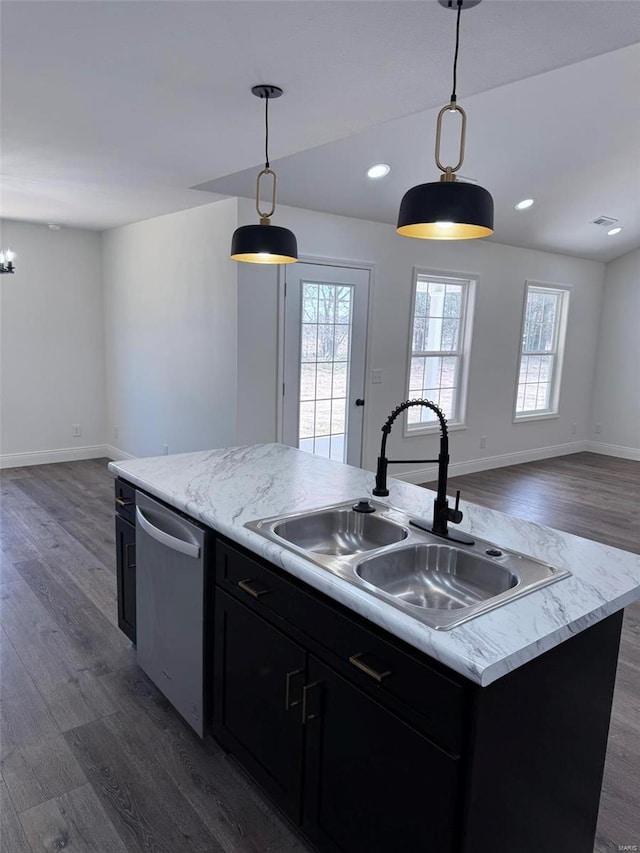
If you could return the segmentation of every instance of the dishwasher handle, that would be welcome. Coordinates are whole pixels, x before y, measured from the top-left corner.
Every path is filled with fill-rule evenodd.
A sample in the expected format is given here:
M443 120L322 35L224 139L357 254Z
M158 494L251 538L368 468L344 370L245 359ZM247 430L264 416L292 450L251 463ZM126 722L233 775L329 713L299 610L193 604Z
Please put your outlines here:
M171 549L179 552L185 555L196 559L200 557L200 546L191 542L184 541L167 533L154 525L147 519L139 507L136 507L136 518L141 528L150 536L158 542Z

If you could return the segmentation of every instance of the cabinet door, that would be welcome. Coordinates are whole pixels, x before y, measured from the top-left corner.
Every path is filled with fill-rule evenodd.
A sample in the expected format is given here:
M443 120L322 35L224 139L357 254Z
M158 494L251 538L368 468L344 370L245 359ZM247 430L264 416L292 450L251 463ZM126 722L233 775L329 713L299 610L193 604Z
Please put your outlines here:
M135 541L136 535L135 526L117 515L115 523L116 527L117 586L118 612L118 624L120 629L136 644L136 580Z
M302 690L305 674L306 652L274 627L240 603L217 588L215 606L214 736L235 755L279 806L298 823L300 819L303 728L301 722Z
M418 732L376 701L314 658L310 657L305 701L306 735L303 817L303 827L308 836L326 853L389 853L393 851L412 853L448 853L455 849L458 794L459 761L441 750Z

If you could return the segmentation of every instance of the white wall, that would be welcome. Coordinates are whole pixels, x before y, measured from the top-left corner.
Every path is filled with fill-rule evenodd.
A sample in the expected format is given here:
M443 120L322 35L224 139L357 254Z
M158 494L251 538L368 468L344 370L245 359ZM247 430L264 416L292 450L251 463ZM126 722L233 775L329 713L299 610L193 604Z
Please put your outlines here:
M277 286L278 268L268 268L257 264L239 263L237 268L238 278L238 428L237 439L239 445L276 441L277 402L278 317L278 290Z
M1 349L0 360L1 420L0 433L0 461L1 465L32 464L101 455L105 439L103 306L102 301L99 233L75 229L50 230L47 226L4 220L1 225L0 244L16 251L16 273L0 278ZM72 437L72 424L80 424L81 437Z
M233 263L228 257L230 235L237 225L255 221L250 201L231 199L109 231L102 235L103 287L101 291L100 234L69 229L54 232L43 226L5 221L2 242L18 251L18 273L2 278L2 463L39 461L37 451L52 459L101 454L105 445L130 455L157 455L167 443L169 452L275 440L277 419L278 269ZM638 251L609 265L596 373L595 348L605 269L602 264L480 241L453 244L416 241L398 237L390 226L279 206L275 221L296 231L302 255L374 263L368 367L384 370L383 385L367 384L363 464L373 469L378 450L381 425L394 404L404 399L413 266L465 272L478 277L466 430L451 433L451 462L483 467L583 448L594 423L602 423L602 434L590 449L637 448L639 427L638 350ZM573 286L559 419L512 424L512 407L525 278ZM436 437L403 438L399 423L391 437L390 452L410 458L435 455ZM71 438L72 423L81 423L81 438ZM480 450L480 435L487 435L487 449ZM591 410L592 380L596 380Z
M441 243L413 240L398 236L392 226L280 206L273 221L296 232L300 255L375 263L372 303L372 329L368 357L363 465L372 470L378 451L382 424L394 405L405 399L406 366L411 304L412 271L414 266L468 273L479 278L477 291L467 414L468 429L451 433L451 459L455 463L499 457L503 459L481 462L479 468L580 449L587 438L604 267L601 263L482 241ZM512 418L525 279L572 286L559 418L514 424ZM262 394L260 421L249 421L248 411L239 413L238 441L267 441L275 439L276 400L272 390L276 384L276 340L278 320L277 271L263 266L246 273L242 264L239 269L239 339L245 343L238 353L239 397L241 401L255 392ZM418 458L435 455L437 437L403 437L399 423L389 442L390 455ZM251 222L256 218L250 201L239 199L240 224ZM370 385L370 369L384 370L384 384ZM480 435L487 435L487 449L480 450Z
M606 268L603 300L591 421L593 449L640 460L640 248L608 264ZM600 425L600 434L595 433L596 424Z
M237 342L237 273L235 263L229 259L230 238L237 224L237 200L230 199L104 232L103 239L107 381L107 443L134 457L159 455L166 443L170 454L236 444Z

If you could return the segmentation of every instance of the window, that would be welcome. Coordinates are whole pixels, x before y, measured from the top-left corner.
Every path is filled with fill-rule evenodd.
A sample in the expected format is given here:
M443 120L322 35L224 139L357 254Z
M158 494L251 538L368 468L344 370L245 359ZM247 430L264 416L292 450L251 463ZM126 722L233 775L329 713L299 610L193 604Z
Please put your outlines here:
M463 424L470 329L472 280L448 277L417 271L415 276L408 392L408 398L425 398L438 404L449 422L455 424ZM407 431L412 432L434 427L438 420L430 409L415 407L407 411Z
M515 420L557 415L559 391L569 294L567 290L549 286L527 283L522 330L521 347L515 408Z
M298 447L311 453L346 462L346 422L353 312L353 286L328 283L309 283L302 281L302 307L300 389Z

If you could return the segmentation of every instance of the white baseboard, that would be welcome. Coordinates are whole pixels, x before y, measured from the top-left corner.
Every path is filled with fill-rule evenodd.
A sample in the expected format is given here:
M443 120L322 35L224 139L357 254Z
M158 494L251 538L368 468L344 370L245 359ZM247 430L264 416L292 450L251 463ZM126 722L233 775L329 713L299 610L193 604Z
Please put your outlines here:
M583 440L569 443L504 454L449 464L449 477L459 476L497 468L586 451L588 443ZM408 483L418 484L433 481L437 478L437 466L431 466L395 475L390 468L389 475Z
M63 462L76 461L104 457L109 455L105 445L97 445L71 448L4 454L0 455L0 469Z
M632 460L640 461L640 449L614 445L593 441L587 441L585 449L590 452Z
M105 456L114 461L119 461L128 460L136 458L136 457L121 450L115 447L110 445L106 445L104 449L105 449Z

